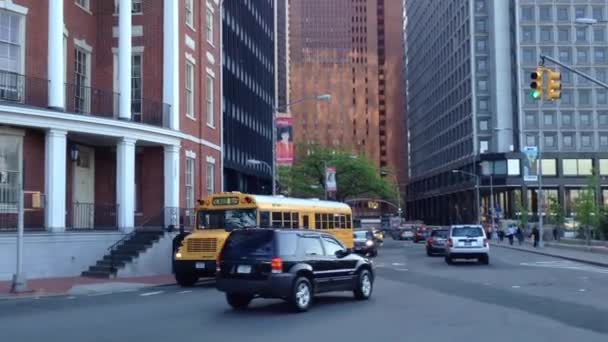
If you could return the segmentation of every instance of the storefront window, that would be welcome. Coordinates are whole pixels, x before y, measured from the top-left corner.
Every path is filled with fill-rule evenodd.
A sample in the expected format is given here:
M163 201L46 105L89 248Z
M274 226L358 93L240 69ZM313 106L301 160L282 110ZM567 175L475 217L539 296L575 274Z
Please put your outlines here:
M19 183L21 165L20 161L21 151L21 145L22 137L17 135L5 134L4 132L0 132L0 206L12 208L16 208L17 202L17 191Z
M608 176L608 159L600 159L599 162L599 175L604 176Z

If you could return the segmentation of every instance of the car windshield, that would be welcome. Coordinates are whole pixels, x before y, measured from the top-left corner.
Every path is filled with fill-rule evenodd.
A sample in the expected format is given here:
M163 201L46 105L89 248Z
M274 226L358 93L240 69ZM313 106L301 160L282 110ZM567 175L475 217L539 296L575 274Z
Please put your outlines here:
M358 232L354 232L353 236L355 240L362 241L362 240L366 240L372 238L372 233L371 233L367 231L356 231Z
M274 231L270 230L259 230L242 230L232 232L225 244L222 251L222 258L238 258L247 256L254 257L268 257L272 256L274 251L273 242Z
M481 228L477 227L458 227L452 229L452 236L457 237L478 237L483 236L483 232Z
M434 230L431 234L431 236L441 238L447 238L448 232L447 230Z
M257 219L256 210L252 209L236 209L234 210L217 210L199 211L197 223L199 229L224 229L228 230L257 227Z

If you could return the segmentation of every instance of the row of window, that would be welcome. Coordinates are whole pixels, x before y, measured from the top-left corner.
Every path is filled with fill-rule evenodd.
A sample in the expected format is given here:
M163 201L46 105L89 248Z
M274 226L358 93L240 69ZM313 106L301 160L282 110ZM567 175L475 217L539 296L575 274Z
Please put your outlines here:
M605 6L600 5L591 7L584 4L580 4L573 7L566 5L550 6L552 5L542 5L537 7L531 6L521 6L520 19L523 22L534 22L538 20L550 22L555 20L560 21L573 21L577 18L586 18L590 16L599 21L604 20L605 16Z
M195 94L196 80L195 65L191 61L187 60L185 66L185 82L186 104L186 115L192 119L196 119L195 108ZM206 76L206 83L205 102L206 122L209 127L215 127L214 108L214 77L208 73Z
M303 227L304 228L312 228L312 225L310 221L310 215L301 215L302 223L300 226L300 213L296 212L260 212L260 227L285 228L291 228L295 229ZM329 214L315 214L315 229L351 229L351 215Z
M592 149L596 144L596 137L595 133L589 132L583 132L579 133L571 132L563 132L560 134L552 132L543 132L543 146L547 148L553 148L551 149L560 148L571 150L575 149L578 147L584 149ZM597 143L601 148L608 147L608 132L600 133ZM525 140L526 145L531 146L537 145L538 139L536 134L527 134ZM558 146L558 136L561 136L561 145ZM579 138L577 145L577 137Z
M606 27L595 27L590 30L590 29L584 26L573 28L569 26L543 26L538 27L536 26L521 26L521 43L550 43L555 41L564 43L571 42L582 42L587 43L591 41L591 31L593 34L593 42L606 42Z
M196 159L192 157L186 157L185 182L185 188L186 208L194 208L196 200L195 195L196 177ZM206 186L206 191L207 195L213 194L215 191L215 163L207 161L206 166L206 176L205 180Z
M214 10L210 7L210 3L207 3L207 6L205 14L205 36L208 43L212 45L214 44L213 23L213 12ZM186 24L193 29L195 29L195 3L199 4L201 2L193 0L185 0L185 10Z
M592 175L592 171L594 166L593 159L586 158L584 159L561 159L561 175L566 176L588 176ZM489 173L495 175L500 175L517 176L521 175L521 161L518 159L509 159L490 162L490 166ZM541 162L543 176L558 176L558 160L549 158L547 159L543 158ZM600 176L608 176L608 159L599 159L597 162L596 169Z
M590 111L579 111L576 118L574 112L568 111L560 111L560 126L563 128L574 128L575 126L581 128L591 128L595 127L595 113ZM543 127L556 128L558 123L556 111L543 111L542 118ZM524 124L526 128L539 128L539 113L535 112L525 112ZM608 111L599 111L597 114L597 123L599 127L608 127Z
M601 105L605 107L608 103L608 93L604 90L597 90L594 97L592 89L566 89L561 90L561 99L555 103L550 103L550 101L544 101L543 106L549 106L554 107L559 105L560 108L569 107L567 108L586 107L590 110L593 105ZM526 108L532 105L538 105L538 101L533 99L529 95L529 89L527 89L522 92L522 99L526 99L524 101Z

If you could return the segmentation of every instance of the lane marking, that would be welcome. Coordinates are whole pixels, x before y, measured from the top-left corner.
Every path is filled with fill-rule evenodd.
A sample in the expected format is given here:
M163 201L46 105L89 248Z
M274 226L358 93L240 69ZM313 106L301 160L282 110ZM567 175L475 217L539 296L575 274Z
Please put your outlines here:
M178 292L178 294L182 294L194 292L191 290L186 290Z
M410 271L408 269L404 268L395 268L394 270L398 271L402 271L402 272L406 271Z
M523 266L536 267L544 267L549 268L562 269L582 271L596 273L604 274L608 274L608 269L583 264L570 261L543 261L539 262L523 262L519 264Z
M65 299L72 300L77 298L74 296L70 296Z
M153 292L149 292L140 294L140 296L149 296L161 294L165 291L155 291Z
M515 289L521 288L521 286L517 285L512 285L511 287Z
M398 263L394 262L396 263L392 263L392 266L405 266L405 263Z
M94 297L108 295L112 294L112 292L100 292L102 293L97 293L89 294L88 297Z
M586 292L586 289L580 289L577 291L582 292Z

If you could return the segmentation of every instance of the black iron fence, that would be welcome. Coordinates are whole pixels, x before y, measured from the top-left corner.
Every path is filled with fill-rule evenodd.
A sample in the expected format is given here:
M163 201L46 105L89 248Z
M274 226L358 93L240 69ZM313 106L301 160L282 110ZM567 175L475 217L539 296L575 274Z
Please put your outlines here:
M65 112L114 119L118 119L120 94L110 90L102 89L81 85L65 83ZM6 71L0 71L0 102L26 105L44 108L48 108L48 98L49 80L33 77ZM143 98L132 100L132 117L130 121L159 127L170 128L169 121L170 105L153 99Z
M76 230L80 231L97 230L102 230L106 231L118 229L117 214L118 204L108 204L86 203L77 202L73 204L71 209L68 213L68 220L69 224L66 230Z
M166 207L159 210L158 214L145 218L139 222L137 222L136 229L142 230L158 228L167 229L171 230L172 229L176 230L182 227L186 230L190 230L193 228L195 221L195 210L191 208L170 207Z

